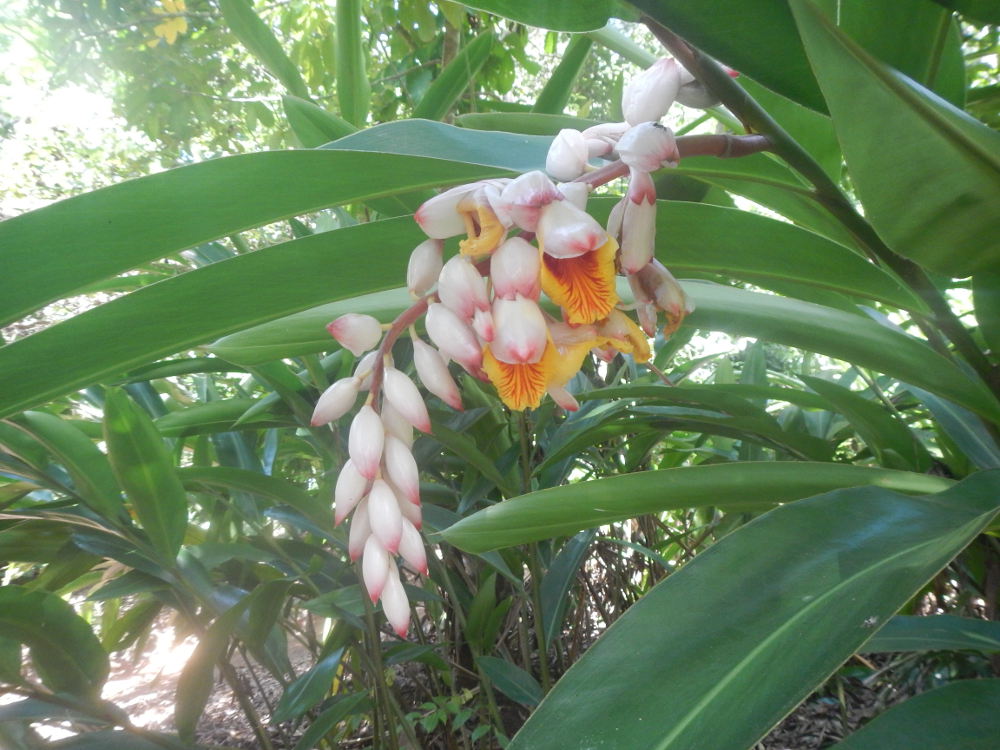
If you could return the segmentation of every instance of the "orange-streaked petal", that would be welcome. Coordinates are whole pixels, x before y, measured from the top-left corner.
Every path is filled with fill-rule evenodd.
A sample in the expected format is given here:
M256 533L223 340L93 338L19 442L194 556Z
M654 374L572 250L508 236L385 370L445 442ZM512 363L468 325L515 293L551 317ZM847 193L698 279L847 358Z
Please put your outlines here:
M470 210L464 210L460 203L459 209L466 224L468 238L459 242L460 254L469 256L479 257L491 254L503 241L506 235L506 230L490 207L481 203L476 203L475 208L475 217Z
M557 304L565 310L565 318L568 323L575 324L593 323L606 317L614 307L618 300L615 283L615 272L614 259L619 245L611 237L598 249L573 258L555 258L542 252L541 282L543 291Z
M497 360L490 351L488 346L483 349L483 368L491 381L496 388L501 399L510 409L519 411L528 408L537 408L545 395L551 376L553 360L559 356L555 348L550 341L540 362L525 364L509 364Z

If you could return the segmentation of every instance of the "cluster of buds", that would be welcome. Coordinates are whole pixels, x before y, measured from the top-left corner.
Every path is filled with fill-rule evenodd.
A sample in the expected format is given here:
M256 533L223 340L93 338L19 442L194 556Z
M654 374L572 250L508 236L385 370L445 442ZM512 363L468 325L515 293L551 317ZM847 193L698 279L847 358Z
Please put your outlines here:
M361 391L369 394L350 425L349 455L335 487L335 520L338 524L354 511L348 540L351 559L362 558L363 581L373 602L380 599L387 619L401 637L408 630L409 608L395 556L416 572L427 573L426 556L419 532L421 518L418 470L411 452L413 430L430 431L427 409L415 383L392 363L392 346L403 331L409 329L416 373L424 387L454 409L462 409L459 391L448 365L453 362L473 377L493 384L501 400L514 411L538 407L546 394L567 411L579 408L567 385L590 352L608 362L620 352L647 363L651 356L649 340L657 331L659 311L666 314L665 336L675 330L692 307L675 278L654 258L656 197L651 172L677 163L679 156L673 133L658 122L684 90L686 72L671 59L657 63L626 87L623 104L627 122L599 125L584 131L562 130L552 143L544 172L534 171L513 179L493 179L452 188L422 204L414 217L428 238L411 253L406 284L417 302L386 328L371 316L348 314L331 323L328 331L360 360L354 376L337 381L319 397L312 424L326 424L351 412ZM629 176L629 188L604 228L585 211L589 192L599 181L587 179L590 158L620 159ZM620 304L615 277L625 275L635 298L634 307ZM444 239L462 235L458 253L444 261ZM423 316L429 343L420 338L414 324ZM625 313L635 309L639 325Z

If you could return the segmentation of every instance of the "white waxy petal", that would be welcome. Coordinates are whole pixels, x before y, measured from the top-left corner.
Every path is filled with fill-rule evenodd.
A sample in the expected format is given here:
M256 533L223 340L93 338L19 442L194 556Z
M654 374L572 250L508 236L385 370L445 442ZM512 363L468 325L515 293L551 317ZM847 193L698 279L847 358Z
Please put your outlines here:
M547 389L549 394L557 404L567 411L577 411L579 408L579 404L572 394L563 386L559 386L552 384Z
M350 522L348 540L348 550L351 561L356 561L362 553L365 544L371 533L371 527L369 522L368 503L367 497L359 503Z
M625 205L627 198L623 198L610 211L608 220L607 229L608 234L613 238L620 239L623 220L626 206Z
M321 395L318 400L311 419L312 426L319 426L336 420L343 416L353 408L362 382L356 376L338 380L328 387Z
M439 303L429 305L425 320L427 332L432 341L445 356L454 360L470 371L478 371L482 364L482 350L473 329L446 306Z
M444 239L454 236L464 234L466 230L464 219L458 210L458 204L465 198L480 188L479 182L455 187L445 191L423 203L414 214L414 218L428 237L435 239Z
M356 356L360 356L364 353L376 347L382 338L383 332L380 322L374 316L352 313L348 313L337 318L327 326L328 332L345 348L352 352Z
M399 554L413 570L425 576L428 572L426 552L420 532L408 520L403 519L403 531L399 548Z
M358 472L367 479L374 479L377 474L384 443L384 426L379 416L370 405L365 404L359 411L352 422L350 429L348 442L349 454Z
M376 479L368 496L368 519L372 532L389 552L395 554L398 549L402 533L402 517L398 501L393 491L384 480Z
M535 300L540 297L540 276L541 264L539 250L522 238L514 237L507 240L495 251L490 260L490 275L495 296L505 299L513 299L518 295Z
M679 160L679 154L673 132L669 129L657 123L645 122L630 129L620 140L617 147L618 153L623 162L632 169L644 172L653 172L665 165L675 165Z
M539 362L544 352L548 335L545 320L538 305L532 300L520 296L512 300L498 299L494 301L494 317L497 328L497 334L491 345L491 352L498 360L511 364L525 364Z
M632 79L623 89L622 110L628 123L632 125L652 121L658 121L664 116L675 99L681 84L681 66L670 58L662 58L647 69Z
M559 190L566 200L581 210L586 210L587 201L589 196L590 189L587 183L582 182L559 183Z
M619 122L615 123L601 123L582 130L582 134L588 146L590 157L603 156L610 159L620 137L631 127L628 122Z
M422 513L421 506L407 502L398 503L399 505L402 517L411 524L419 531L422 526Z
M406 636L408 630L410 617L410 609L408 599L399 576L399 572L394 561L390 561L390 570L382 593L381 600L383 611L387 620L395 632L402 638Z
M387 436L384 453L384 463L387 474L393 485L401 494L401 498L411 503L420 504L419 487L419 469L409 447L402 441L391 435Z
M442 269L442 262L443 242L438 239L428 239L416 247L412 252L409 259L407 271L407 287L413 295L419 297L424 295L433 288Z
M431 427L430 420L425 404L419 390L409 377L394 367L385 367L383 391L387 399L404 418L422 432L430 432Z
M476 310L473 316L472 323L473 329L478 337L486 342L491 342L495 336L495 325L490 310Z
M379 353L377 350L365 354L359 361L354 372L355 377L360 378L360 388L366 390L370 387L372 375L375 367L379 360Z
M362 576L365 587L373 604L381 596L390 570L390 556L378 539L373 535L368 538L364 546L362 560Z
M413 338L414 362L417 373L421 381L426 388L454 409L459 411L463 410L460 393L457 385L449 372L446 361L436 349L418 338Z
M560 199L560 194L547 175L539 171L533 171L521 175L504 188L500 195L499 203L497 207L503 213L509 217L510 221L524 231L535 232L541 209L553 201Z
M467 321L471 320L477 310L489 310L489 301L485 281L477 269L466 256L455 255L444 264L438 279L438 295L441 301L458 315Z
M335 511L334 518L336 526L344 520L363 498L368 487L368 480L359 473L349 458L343 466L337 480L334 493L335 503Z
M538 225L538 239L545 253L557 258L577 257L600 247L607 241L607 234L597 221L567 200L554 202L545 208Z
M546 161L546 171L554 178L559 181L568 182L582 175L587 169L587 160L589 155L587 143L581 132L573 129L562 129L553 140L548 151Z
M638 204L626 199L621 243L620 262L622 270L627 274L637 273L653 259L655 247L656 204L643 201Z
M414 438L412 424L405 419L392 405L389 401L383 401L380 415L387 435L391 435L402 441L408 446L412 446Z

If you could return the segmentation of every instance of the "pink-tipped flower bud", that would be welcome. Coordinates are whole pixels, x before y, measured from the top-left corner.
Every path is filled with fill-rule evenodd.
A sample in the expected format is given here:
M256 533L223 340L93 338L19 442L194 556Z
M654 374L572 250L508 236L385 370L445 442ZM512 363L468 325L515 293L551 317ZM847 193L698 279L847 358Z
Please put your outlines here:
M356 561L361 555L365 544L371 533L371 527L369 522L368 499L366 498L358 504L350 523L348 539L348 553L352 562Z
M388 551L394 554L397 552L402 532L402 517L398 501L394 493L387 483L381 479L376 479L368 496L368 519L372 533Z
M412 295L418 297L423 296L434 287L442 268L443 241L437 239L428 239L417 246L412 252L409 259L407 271L407 286Z
M654 122L644 122L630 129L620 140L617 148L620 158L630 169L645 172L652 172L664 166L675 166L680 158L673 132L668 128Z
M561 198L560 193L549 178L542 171L533 171L521 175L506 186L500 194L499 201L495 207L498 211L498 216L502 215L508 217L508 224L513 224L525 231L535 232L541 209L553 201Z
M412 446L414 440L413 429L413 425L404 418L392 405L388 400L384 400L382 404L380 415L387 435L391 435L402 441L408 446Z
M384 454L384 460L385 470L394 487L401 493L402 498L413 504L420 504L419 485L419 471L415 460L409 448L404 442L393 436L389 435L386 439Z
M619 258L621 269L627 274L637 273L653 259L655 250L656 212L655 198L647 199L644 194L635 202L628 194L622 201L624 208L621 225L620 253ZM648 173L642 174L648 179Z
M403 519L403 531L399 548L399 554L413 570L426 576L428 572L426 553L420 533L408 520Z
M408 502L400 502L399 506L402 518L413 525L415 529L420 530L422 526L422 515L421 506ZM396 492L398 498L402 492Z
M433 239L444 239L465 233L466 227L464 219L458 209L458 204L464 199L480 188L480 183L472 183L451 188L425 201L414 214L414 218L427 236Z
M455 255L444 264L438 279L438 295L442 303L468 322L472 320L476 311L489 311L490 305L485 280L467 256Z
M348 313L339 317L327 326L328 331L342 346L358 356L376 347L381 339L383 333L381 325L377 319L369 315L352 313Z
M541 293L540 278L541 264L539 250L523 239L516 236L505 241L495 252L490 260L490 275L495 295L503 299L513 299L518 295L537 301Z
M681 84L681 66L671 58L662 58L634 78L624 87L622 101L622 110L628 123L632 125L652 121L658 121L666 114L676 97Z
M580 176L587 170L589 153L587 143L581 132L573 129L562 129L553 140L548 151L546 161L546 171L554 178L559 181L568 182Z
M349 433L348 445L350 458L358 472L367 479L374 479L377 475L384 444L384 426L379 416L370 405L366 404L359 411L352 422Z
M499 361L511 364L525 364L538 362L544 353L548 338L546 322L538 305L532 300L518 295L514 300L498 299L494 301L494 318L497 323L497 335L491 345L491 352Z
M579 404L572 394L563 386L553 384L548 386L547 392L559 406L568 411L574 412L579 409Z
M360 379L360 389L365 390L369 389L374 369L379 360L379 352L376 350L366 354L359 360L354 372L354 376Z
M617 123L602 123L589 127L581 132L587 144L590 157L601 157L610 158L621 136L627 131L630 126L626 121Z
M335 512L334 516L335 526L340 524L358 504L364 496L368 488L368 480L359 473L349 458L343 466L337 480L334 493L335 507Z
M594 218L568 201L564 200L555 202L545 208L539 221L537 235L544 252L556 258L566 258L577 257L600 247L607 241L607 234Z
M337 420L353 408L359 391L361 382L356 376L337 380L324 391L319 398L311 418L311 426L318 426Z
M402 583L399 576L399 572L394 561L390 561L390 570L381 597L382 608L388 622L399 637L405 638L409 627L410 613L409 602Z
M383 389L385 396L397 411L409 422L418 429L425 433L430 432L431 426L430 419L422 397L418 389L409 377L397 369L392 367L385 368Z
M463 407L458 387L448 370L447 363L436 349L418 338L413 338L414 364L418 375L425 388L450 406L455 410L462 411Z
M368 537L363 549L362 564L362 577L369 596L373 603L377 601L382 594L389 572L390 555L375 535Z
M432 341L445 356L456 361L471 372L479 372L482 364L482 349L471 327L446 306L439 303L429 305L425 320L427 332Z

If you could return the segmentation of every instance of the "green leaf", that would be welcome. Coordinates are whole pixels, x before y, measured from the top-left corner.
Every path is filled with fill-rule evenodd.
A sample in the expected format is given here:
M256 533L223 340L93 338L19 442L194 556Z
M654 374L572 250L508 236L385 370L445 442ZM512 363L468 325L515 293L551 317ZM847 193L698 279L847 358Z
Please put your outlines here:
M896 615L862 648L865 653L886 652L949 650L977 650L985 652L1000 652L1000 622L960 617L952 615L912 616Z
M0 588L0 636L28 645L33 664L44 684L54 691L72 693L85 699L96 699L109 672L108 657L90 627L69 605L56 595L41 591L31 591L21 586L7 585Z
M992 521L999 507L1000 472L982 472L933 497L911 497L875 487L840 490L778 508L733 532L667 578L631 608L564 675L511 742L510 750L606 746L668 750L697 747L736 750L748 749L872 635L877 624L885 620ZM748 694L753 696L753 711L746 710ZM719 721L724 716L740 716L740 721Z
M568 102L575 82L587 60L593 41L588 35L577 35L572 37L563 53L562 58L543 87L533 107L531 112L557 115L562 113Z
M468 7L479 9L533 26L559 31L591 31L603 27L616 9L616 3L611 0L572 0L572 2L537 2L533 0L474 0L470 3L462 3Z
M501 658L485 656L481 656L476 659L477 665L495 686L508 697L517 702L529 707L535 707L542 699L542 690L538 683L529 673L517 666Z
M94 732L88 732L47 745L52 750L161 750L165 747L179 749L183 747L173 736L161 733L154 733L160 741L154 741L143 736L141 737L129 732L114 730L105 730Z
M965 457L980 469L989 469L1000 468L1000 447L987 429L980 418L967 410L922 389L907 385L907 389L930 411L939 429L954 441Z
M621 475L541 490L495 504L460 521L441 533L447 541L467 551L478 552L566 535L644 514L684 508L723 506L731 509L758 508L763 504L789 502L834 489L869 485L913 493L937 492L950 486L951 481L943 478L906 472L841 464L785 461L781 462L752 462L690 466Z
M857 193L874 228L893 250L917 262L952 276L963 276L1000 265L1000 135L928 92L913 81L884 66L844 35L809 0L793 0L792 6L833 119ZM878 112L878 118L858 114Z
M277 151L220 158L137 179L67 199L0 223L0 247L4 247L4 272L0 277L0 324L13 320L87 284L194 245L255 226L339 204L445 184L471 181L531 169L544 161L549 139L477 132L441 125L451 131L427 131L426 125L397 123L389 132L375 128L340 140L338 147L319 150ZM392 150L396 139L424 159L406 155L359 153L354 151ZM477 164L460 162L469 152L478 152ZM460 143L464 147L455 154L449 153ZM141 288L141 293L159 285Z
M295 135L304 147L315 148L356 132L357 128L345 120L309 101L290 95L283 95L282 102L286 116Z
M918 747L922 750L994 750L1000 735L1000 679L958 681L913 697L878 716L845 740L832 746L830 750L890 750Z
M343 719L352 714L366 709L369 699L368 693L360 692L334 698L333 704L322 712L312 721L292 750L310 750L316 747L325 735L329 732Z
M943 6L957 11L964 15L983 23L1000 24L1000 8L994 0L933 0Z
M367 55L364 45L362 31L364 24L361 0L337 0L335 12L335 30L336 36L335 47L336 61L335 68L338 100L342 117L348 122L359 127L365 125L370 107L371 90L366 71Z
M437 76L413 111L413 118L440 120L446 115L474 78L489 56L494 40L492 33L486 32L479 35L459 51L455 57Z
M683 286L696 304L696 311L686 319L685 325L769 340L838 358L890 375L936 393L993 420L1000 420L1000 403L980 381L971 379L951 361L938 354L922 341L858 316L802 301L761 294L712 284L689 282Z
M598 121L558 114L491 112L487 113L472 113L459 115L454 119L455 124L465 128L488 131L499 131L532 135L556 135L561 129L568 128L582 130L597 124Z
M992 272L980 272L974 276L972 285L975 310L980 332L996 359L1000 360L1000 272L996 271Z
M308 98L308 89L298 69L286 55L280 43L272 31L253 10L252 5L248 0L219 0L219 7L226 23L251 54L255 56L262 65L283 84L290 93L303 98Z
M109 460L119 483L129 499L138 519L154 547L166 564L175 559L184 538L187 526L187 504L186 495L175 470L172 458L154 424L145 411L140 407L121 389L109 389L105 394L104 428Z
M932 463L931 457L923 445L903 422L891 415L884 407L834 383L818 378L800 375L800 379L814 391L828 400L835 411L840 412L851 424L865 443L878 459L880 464L890 468L904 469L922 472L927 471Z
M439 422L435 422L432 427L431 437L448 450L466 462L470 468L474 469L508 495L515 494L497 468L494 460L482 452L477 446L462 435L446 427Z
M319 661L311 668L286 687L271 718L272 723L278 723L298 717L321 702L330 691L336 672L340 665L343 649L338 649Z
M155 420L156 427L164 437L181 437L200 434L231 431L234 425L246 411L256 403L253 398L236 398L200 403L165 414ZM254 428L265 426L283 425L288 423L269 419L266 415L256 420L251 420L245 425Z
M84 503L103 518L114 524L120 525L123 520L124 507L121 498L121 492L107 458L86 435L67 421L48 413L28 411L13 420L13 424L43 445L66 469L73 481L74 488Z
M540 589L544 638L546 644L551 644L561 631L569 596L581 565L586 558L591 543L596 535L596 530L587 530L575 535L566 543L553 560L542 581Z

